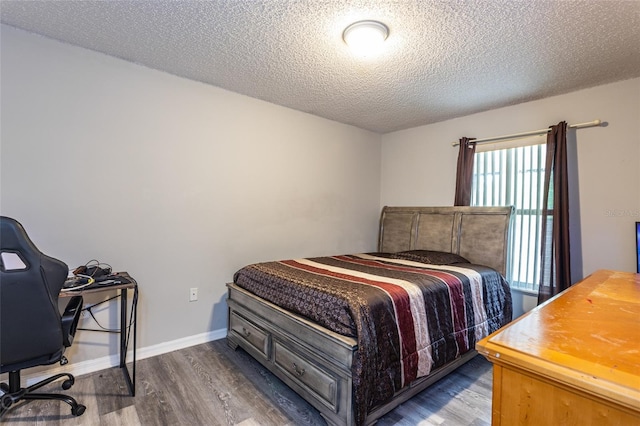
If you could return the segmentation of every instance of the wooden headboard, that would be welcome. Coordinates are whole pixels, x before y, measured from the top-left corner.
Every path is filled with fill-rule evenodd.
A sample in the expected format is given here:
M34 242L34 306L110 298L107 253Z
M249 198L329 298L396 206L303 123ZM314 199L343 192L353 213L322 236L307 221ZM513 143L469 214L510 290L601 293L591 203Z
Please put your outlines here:
M455 253L467 259L472 263L492 267L507 277L508 247L510 239L510 232L513 220L514 207L391 207L385 206L381 214L378 247L379 252L395 252L409 250L431 250Z

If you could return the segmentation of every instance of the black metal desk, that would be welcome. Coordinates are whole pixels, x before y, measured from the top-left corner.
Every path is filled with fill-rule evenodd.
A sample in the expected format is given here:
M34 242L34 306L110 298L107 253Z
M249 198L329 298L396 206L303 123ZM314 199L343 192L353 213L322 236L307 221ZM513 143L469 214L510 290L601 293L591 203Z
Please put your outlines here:
M138 289L137 282L126 272L119 272L116 274L130 281L129 283L98 286L96 287L92 286L72 291L61 292L59 297L71 297L75 295L85 295L108 291L121 291L114 298L120 297L121 306L120 311L120 326L119 330L110 330L87 328L78 328L78 330L94 331L112 333L119 333L120 337L119 362L119 366L122 370L129 389L130 395L135 396L136 343L137 310L138 294ZM126 359L131 332L133 332L133 356L132 371L130 372L126 364ZM133 290L133 297L131 305L131 311L128 312L127 296L128 290ZM108 299L102 302L98 302L85 310L100 304L112 299Z

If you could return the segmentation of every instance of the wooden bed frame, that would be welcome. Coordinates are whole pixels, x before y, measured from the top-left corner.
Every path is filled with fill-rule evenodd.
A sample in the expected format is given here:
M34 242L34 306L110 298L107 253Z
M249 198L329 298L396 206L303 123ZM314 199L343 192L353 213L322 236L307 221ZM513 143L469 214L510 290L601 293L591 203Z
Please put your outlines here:
M229 346L235 349L240 346L316 408L329 424L354 425L351 363L358 348L356 339L342 336L260 298L230 282L228 296L229 316L227 337ZM473 263L489 266L506 275L508 262L507 252L514 207L383 207L380 221L378 251L393 252L418 249L457 253ZM372 424L379 418L475 356L477 352L473 350L454 361L413 382L395 395L393 399L369 412L364 424Z

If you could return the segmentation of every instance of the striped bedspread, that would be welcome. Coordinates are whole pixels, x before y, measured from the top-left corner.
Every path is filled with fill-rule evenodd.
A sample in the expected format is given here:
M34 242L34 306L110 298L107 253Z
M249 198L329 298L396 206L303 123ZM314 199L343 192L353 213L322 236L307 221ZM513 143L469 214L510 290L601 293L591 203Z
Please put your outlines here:
M406 385L474 348L477 341L510 321L512 316L511 297L508 285L499 273L487 267L465 263L438 265L421 263L395 254L371 253L288 260L255 264L244 267L235 274L234 281L237 285L283 308L304 316L337 333L356 338L359 346L352 367L356 413L356 420L364 418L367 412L388 400Z

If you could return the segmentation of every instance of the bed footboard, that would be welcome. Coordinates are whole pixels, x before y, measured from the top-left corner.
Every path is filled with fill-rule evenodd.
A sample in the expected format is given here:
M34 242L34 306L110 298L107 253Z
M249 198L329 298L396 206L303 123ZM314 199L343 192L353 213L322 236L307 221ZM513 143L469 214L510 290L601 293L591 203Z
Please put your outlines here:
M243 349L284 382L319 411L329 425L354 425L353 402L353 387L351 366L357 346L356 340L333 332L260 298L229 282L228 306L229 310L227 341L230 347ZM373 424L376 420L428 387L475 356L477 352L473 350L452 362L432 372L429 376L418 379L403 389L390 401L367 414L364 424Z
M353 425L351 363L357 347L355 339L342 336L258 298L233 284L228 284L229 292L228 300L229 312L228 344L233 348L241 347L317 409L329 424L346 425Z

